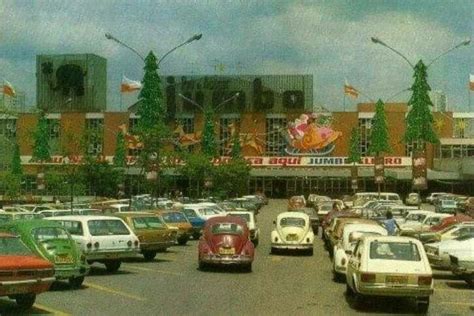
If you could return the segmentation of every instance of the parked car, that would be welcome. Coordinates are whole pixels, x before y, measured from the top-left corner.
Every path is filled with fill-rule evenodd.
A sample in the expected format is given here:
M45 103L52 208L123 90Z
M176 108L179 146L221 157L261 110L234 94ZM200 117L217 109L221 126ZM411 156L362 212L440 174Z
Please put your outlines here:
M237 216L243 218L246 222L249 229L250 239L254 244L255 247L259 244L260 230L257 226L256 217L252 212L242 211L234 211L232 212L228 212L227 215L230 216Z
M410 192L405 200L405 204L407 205L418 206L421 204L421 198L419 194L418 193L414 193L412 192L411 194Z
M397 224L401 226L401 225L410 224L414 224L423 222L429 214L430 215L435 214L434 212L425 210L412 210L414 211L409 211L403 219L401 219L397 220Z
M51 209L47 210L44 210L36 211L37 214L41 214L42 216L46 218L47 217L60 216L71 215L72 213L70 209L68 210L64 209L58 210L60 209Z
M296 196L292 196L288 201L288 208L287 206L288 211L289 211L306 207L306 202L304 196L300 195Z
M473 252L474 246L474 234L465 234L449 240L443 240L439 242L429 243L425 244L425 249L430 262L432 266L439 268L450 268L451 264L449 256L451 255L456 256L460 256L467 255Z
M230 200L235 206L235 207L240 208L246 209L248 211L254 212L255 215L258 215L259 210L256 204L249 200L244 198L235 198Z
M32 307L36 299L36 295L48 290L54 280L54 267L52 263L39 257L35 254L21 241L20 237L4 232L0 232L0 296L6 296L15 300L20 307L27 309Z
M224 215L226 214L221 211L219 211L214 208L210 206L199 204L184 204L183 207L182 211L188 218L191 217L199 217L205 220L207 220L210 218Z
M414 236L418 239L423 243L433 242L441 240L441 236L447 234L446 236L450 235L449 232L452 231L450 228L454 226L458 226L463 223L469 224L469 222L474 220L470 217L462 214L443 218L439 224L430 227L429 231L420 233ZM474 222L471 223L474 224Z
M271 252L274 253L278 250L297 250L304 251L311 255L313 254L313 250L314 234L310 225L310 219L308 215L300 212L284 212L279 214L274 222L275 228L271 234Z
M167 225L171 227L175 227L178 229L177 238L177 243L180 245L185 245L190 238L193 233L193 228L191 224L187 218L182 212L176 211L164 211L159 213L162 217Z
M0 229L20 236L22 241L33 252L38 256L54 264L54 276L56 280L68 280L71 287L78 288L82 285L85 276L89 271L89 267L85 259L73 238L67 231L67 230L57 223L41 219L39 220L18 220L3 224Z
M257 195L245 195L241 197L244 198L250 201L251 201L257 205L258 209L262 208L265 203L262 197Z
M336 244L334 247L333 268L333 275L336 282L345 279L347 268L348 259L354 249L357 242L362 236L367 235L387 236L388 234L386 229L377 224L353 223L344 226L342 237Z
M118 212L113 215L116 216L125 221L139 239L140 243L140 251L144 258L149 261L153 260L158 252L166 251L166 249L176 244L178 229L167 225L159 215L153 213L141 212Z
M335 203L332 200L328 201L321 202L318 204L318 208L317 215L320 223L322 223L322 222L324 218L333 208L333 203Z
M434 203L436 199L440 196L448 194L445 192L433 192L427 197L426 198L426 202L432 204Z
M81 250L89 264L96 262L104 264L108 272L117 272L121 265L123 259L136 257L140 250L140 246L138 238L126 224L122 219L112 216L95 216L71 215L69 216L52 217L47 219L60 223L69 232Z
M474 218L474 197L469 197L463 202L462 202L460 206L464 213L469 216Z
M195 240L199 239L202 234L202 231L204 227L206 221L207 220L203 218L198 216L194 211L190 210L185 210L183 204L183 207L175 209L178 211L181 211L185 216L188 220L192 227L191 234L194 240Z
M454 224L466 222L474 220L472 217L462 214L457 214L459 215L450 216L442 219L440 223L431 227L430 231L434 232L439 231L447 227L454 225Z
M453 273L463 279L468 283L471 288L474 288L474 253L472 250L470 253L458 255L450 255L451 268Z
M44 217L40 214L31 212L10 212L6 213L0 213L0 225L11 221L20 220L37 219L41 219Z
M458 223L447 227L437 232L429 232L420 234L418 239L424 243L430 243L453 239L462 236L472 234L474 235L474 222L461 222L463 223Z
M457 205L455 200L449 199L441 199L436 202L435 203L435 212L439 213L443 213L454 214L457 212Z
M399 224L400 228L399 235L404 236L410 236L412 237L420 233L429 231L431 227L438 224L445 218L450 217L450 215L448 214L431 213L426 215L423 220L419 222L417 221L410 221L400 225Z
M222 216L212 218L207 221L203 233L203 237L200 239L198 247L198 261L199 267L202 271L210 265L236 265L243 266L247 271L251 271L254 258L254 246L250 239L248 227L245 220L239 217L233 216Z
M355 299L356 305L360 306L365 303L363 299L373 296L414 297L417 303L417 311L423 313L428 312L430 297L433 293L434 284L430 265L421 242L413 238L394 236L363 236L357 243L352 254L349 259L346 275L346 293Z
M53 207L44 205L30 204L22 204L17 206L27 211L32 212L37 212L45 210L49 210L54 209Z
M334 247L339 240L341 240L344 228L346 225L355 224L363 224L376 225L380 225L379 223L373 220L369 219L353 217L338 217L334 219L333 223L326 231L326 236L325 241L330 254L332 257L333 253Z

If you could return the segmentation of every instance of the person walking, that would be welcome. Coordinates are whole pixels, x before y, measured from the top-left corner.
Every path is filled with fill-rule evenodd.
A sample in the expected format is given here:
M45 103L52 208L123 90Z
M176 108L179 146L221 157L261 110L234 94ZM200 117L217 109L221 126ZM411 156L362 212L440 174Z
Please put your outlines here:
M392 236L396 235L397 229L399 232L400 228L399 226L396 222L394 218L393 220L393 215L391 211L387 211L386 216L387 219L386 220L385 219L383 223L386 229L387 229L388 235Z

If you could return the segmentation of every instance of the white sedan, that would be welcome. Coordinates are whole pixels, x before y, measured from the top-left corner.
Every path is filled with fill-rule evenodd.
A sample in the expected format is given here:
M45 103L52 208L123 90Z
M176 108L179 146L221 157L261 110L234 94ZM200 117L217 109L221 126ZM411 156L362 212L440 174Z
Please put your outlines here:
M363 235L372 235L387 236L388 234L386 229L380 225L370 224L349 224L344 227L342 237L336 244L333 251L333 274L335 282L345 279L349 257L352 253L357 242Z
M431 227L440 223L444 218L452 216L453 215L447 214L433 213L429 213L423 217L422 221L409 221L405 223L400 225L400 230L399 234L403 236L412 236L416 233L427 232ZM422 217L417 217L420 218Z
M283 212L277 216L276 222L274 220L275 228L271 234L271 250L273 254L278 250L298 250L305 251L312 256L313 250L314 235L310 223L310 219L307 214L298 212Z
M243 218L247 223L249 229L250 235L250 240L253 242L254 246L257 246L259 242L260 230L257 226L256 217L254 213L253 212L243 211L232 211L227 213L228 216L237 216Z
M474 253L474 234L468 234L466 235L462 235L453 239L449 240L445 240L438 242L425 244L425 249L429 259L430 263L434 266L440 268L451 268L450 255L457 256L461 256Z
M366 297L375 296L414 297L417 303L417 311L424 314L428 311L430 295L432 295L434 286L431 267L421 242L413 238L394 236L363 236L356 245L354 251L349 260L346 275L347 295L354 298L356 305L362 306Z

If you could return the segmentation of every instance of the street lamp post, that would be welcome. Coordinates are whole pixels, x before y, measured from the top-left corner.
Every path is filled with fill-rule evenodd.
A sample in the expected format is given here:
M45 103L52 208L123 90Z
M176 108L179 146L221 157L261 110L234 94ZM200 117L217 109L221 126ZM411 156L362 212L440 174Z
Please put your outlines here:
M179 48L190 43L194 41L200 40L202 38L202 34L196 34L191 37L185 41L174 47L167 52L160 58L158 60L155 67L159 69L160 65L166 57ZM156 162L152 162L153 168L155 170L148 170L147 176L154 178L156 175L158 178L157 180L158 190L159 193L161 189L161 184L158 173L160 169L159 153L157 148L156 154L156 158L157 156ZM112 40L126 48L130 50L135 54L146 64L146 60L137 50L118 39L110 33L106 33L105 36L107 39ZM145 167L149 163L144 163ZM158 124L161 122L157 122L154 124Z
M430 89L426 81L427 74L426 73L427 69L442 57L456 49L470 44L470 40L466 40L448 49L436 57L426 67L421 60L414 66L407 57L397 50L376 37L371 38L373 43L382 45L395 53L405 60L414 71L415 82L412 89L414 94L410 100L412 108L408 114L407 119L408 123L412 122L407 128L405 141L410 141L416 144L412 156L412 180L413 188L417 190L427 189L427 176L426 153L426 142L432 143L437 141L437 137L432 130L432 116L428 109L423 108L424 105L428 106L431 102L427 93ZM414 124L418 126L420 121L424 123L416 129L412 129ZM415 99L415 90L420 95ZM417 110L413 110L416 106Z

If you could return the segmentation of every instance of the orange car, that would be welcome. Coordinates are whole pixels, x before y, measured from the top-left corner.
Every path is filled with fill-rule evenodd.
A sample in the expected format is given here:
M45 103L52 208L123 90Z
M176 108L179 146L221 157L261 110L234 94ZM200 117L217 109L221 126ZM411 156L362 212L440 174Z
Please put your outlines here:
M301 196L293 196L289 199L288 204L288 211L291 211L301 209L305 207L306 206L306 202L304 196L300 195Z
M192 225L184 214L184 213L177 211L164 211L162 212L158 212L162 217L165 222L168 226L178 228L177 241L179 245L185 245L192 235L193 229Z

